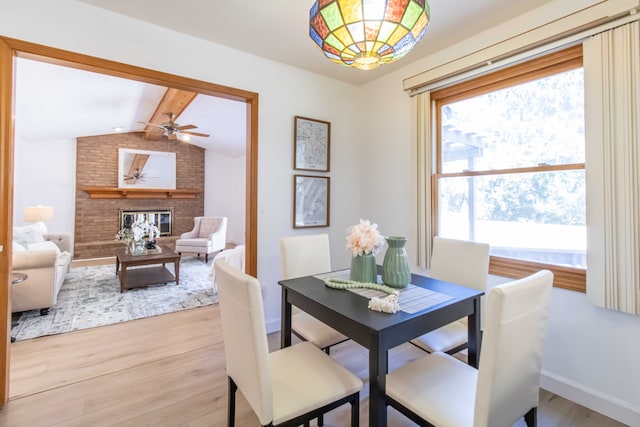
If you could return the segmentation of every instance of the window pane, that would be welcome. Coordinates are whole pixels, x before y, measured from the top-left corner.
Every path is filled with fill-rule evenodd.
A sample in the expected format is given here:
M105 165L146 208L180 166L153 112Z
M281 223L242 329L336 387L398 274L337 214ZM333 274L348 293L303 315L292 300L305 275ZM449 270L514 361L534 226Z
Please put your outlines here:
M444 178L439 179L439 236L490 243L492 255L586 269L585 179L583 170L539 173L510 174L491 176Z
M442 106L441 116L442 172L446 173L536 166L540 164L558 165L584 162L584 105L583 72L580 68Z

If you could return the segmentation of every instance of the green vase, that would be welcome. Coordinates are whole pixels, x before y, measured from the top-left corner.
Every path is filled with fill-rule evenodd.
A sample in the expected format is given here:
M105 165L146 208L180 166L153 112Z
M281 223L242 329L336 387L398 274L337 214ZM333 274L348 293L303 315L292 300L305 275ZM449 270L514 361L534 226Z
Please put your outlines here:
M377 273L376 258L372 253L363 255L353 256L351 261L350 280L358 282L369 283L377 283Z
M405 247L406 241L405 237L390 236L386 238L388 246L383 262L382 282L386 285L397 288L404 288L411 282L411 275L408 256Z

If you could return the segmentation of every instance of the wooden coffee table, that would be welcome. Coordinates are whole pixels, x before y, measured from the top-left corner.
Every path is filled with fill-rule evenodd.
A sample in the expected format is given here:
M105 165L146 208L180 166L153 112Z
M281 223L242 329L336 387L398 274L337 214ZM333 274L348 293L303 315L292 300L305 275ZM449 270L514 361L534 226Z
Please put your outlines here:
M164 284L175 281L179 285L179 273L180 255L167 246L159 245L160 250L156 252L150 249L148 254L135 256L128 252L126 248L120 248L116 250L116 275L120 275L120 291L121 293L128 289L158 284ZM165 266L165 263L174 262L175 277ZM161 264L161 266L129 269L128 267Z

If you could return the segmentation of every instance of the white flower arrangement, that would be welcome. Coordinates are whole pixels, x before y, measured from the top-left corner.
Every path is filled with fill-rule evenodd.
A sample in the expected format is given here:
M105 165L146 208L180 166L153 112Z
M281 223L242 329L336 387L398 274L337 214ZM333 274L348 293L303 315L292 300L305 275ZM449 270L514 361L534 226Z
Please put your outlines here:
M159 230L154 223L150 223L140 216L132 223L131 228L124 228L118 231L116 235L116 239L123 240L128 243L132 240L137 241L142 240L147 233L149 236L149 240L153 240L154 236L159 236Z
M379 231L376 223L372 223L368 220L360 219L360 223L352 226L347 229L347 242L346 249L350 251L354 257L355 256L370 254L376 255L383 247L385 242L384 238Z

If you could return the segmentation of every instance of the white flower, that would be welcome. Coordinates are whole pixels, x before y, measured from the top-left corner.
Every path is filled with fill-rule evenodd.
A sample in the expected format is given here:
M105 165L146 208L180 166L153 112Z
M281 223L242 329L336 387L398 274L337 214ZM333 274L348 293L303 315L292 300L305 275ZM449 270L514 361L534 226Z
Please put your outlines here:
M347 242L346 249L350 251L354 257L355 256L369 254L376 254L384 246L384 238L377 229L377 224L373 223L373 224L368 220L361 219L359 224L353 225L347 229L348 234L346 238Z
M131 238L136 241L142 240L145 235L149 234L150 237L159 235L159 231L155 224L151 224L147 221L142 219L143 218L139 218L132 224L130 229L123 229L118 232L117 238L127 240Z

